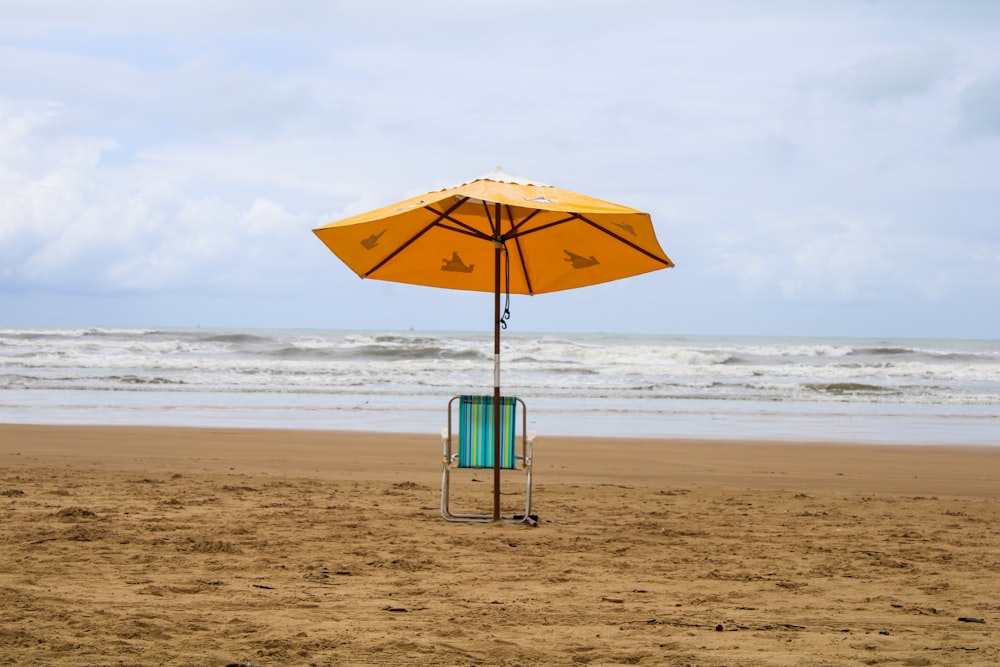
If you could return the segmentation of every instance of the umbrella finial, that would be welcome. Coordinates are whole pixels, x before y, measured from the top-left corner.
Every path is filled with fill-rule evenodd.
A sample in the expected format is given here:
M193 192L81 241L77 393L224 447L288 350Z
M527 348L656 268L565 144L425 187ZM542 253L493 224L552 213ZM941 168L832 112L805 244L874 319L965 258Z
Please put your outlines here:
M521 185L531 185L543 187L548 187L548 184L539 182L528 178L512 175L505 172L501 166L496 166L493 171L477 180L487 180L497 182Z

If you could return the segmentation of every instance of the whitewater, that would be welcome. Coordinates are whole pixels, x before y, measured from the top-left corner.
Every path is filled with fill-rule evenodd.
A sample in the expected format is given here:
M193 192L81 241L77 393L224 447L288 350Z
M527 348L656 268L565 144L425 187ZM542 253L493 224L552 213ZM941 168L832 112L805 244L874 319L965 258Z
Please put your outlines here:
M501 349L501 382L504 393L526 400L530 426L541 434L724 438L926 444L1000 445L1000 341L523 333L504 333ZM371 430L436 434L443 424L448 398L461 393L491 393L493 384L493 335L462 332L391 332L284 330L0 328L0 423L111 424Z

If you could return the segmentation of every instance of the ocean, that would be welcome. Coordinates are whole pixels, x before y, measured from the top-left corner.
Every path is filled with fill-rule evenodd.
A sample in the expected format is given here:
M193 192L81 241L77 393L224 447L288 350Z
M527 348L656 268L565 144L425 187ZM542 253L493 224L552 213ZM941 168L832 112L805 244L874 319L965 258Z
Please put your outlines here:
M529 427L544 434L565 435L731 438L914 444L1000 445L1000 341L504 333L501 354L502 393L517 395L527 402ZM0 423L139 425L332 429L438 433L445 422L447 399L459 393L493 393L493 333L284 330L0 328Z

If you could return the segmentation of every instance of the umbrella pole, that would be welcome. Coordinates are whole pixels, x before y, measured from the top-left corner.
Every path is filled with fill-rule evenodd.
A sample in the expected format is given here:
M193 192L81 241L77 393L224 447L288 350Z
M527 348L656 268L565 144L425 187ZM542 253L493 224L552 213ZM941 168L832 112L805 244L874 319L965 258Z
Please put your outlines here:
M500 365L500 331L501 279L501 261L502 245L500 241L495 241L495 259L494 342L494 399L493 403L494 413L494 479L493 502L493 521L500 521L500 483L501 473L500 469L501 449L501 422Z

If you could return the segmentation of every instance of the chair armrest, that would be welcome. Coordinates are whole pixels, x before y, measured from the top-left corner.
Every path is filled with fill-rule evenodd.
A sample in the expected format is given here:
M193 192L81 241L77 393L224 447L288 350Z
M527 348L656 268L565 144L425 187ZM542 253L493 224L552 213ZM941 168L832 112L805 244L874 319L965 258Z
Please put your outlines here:
M528 430L524 436L524 449L523 464L526 468L530 468L532 464L534 442L537 435L537 432L533 430Z
M456 455L456 454L450 452L450 444L449 429L445 427L441 429L443 461L445 465L451 465Z

